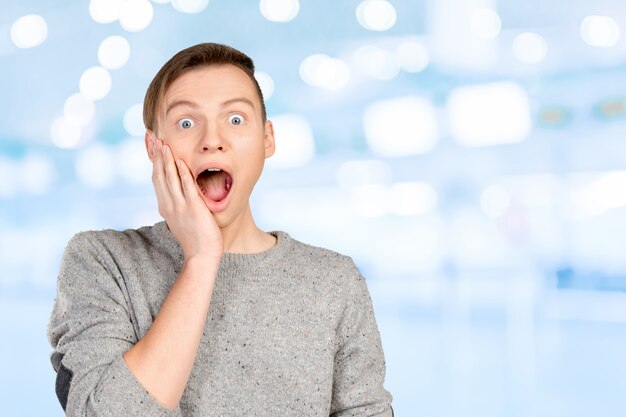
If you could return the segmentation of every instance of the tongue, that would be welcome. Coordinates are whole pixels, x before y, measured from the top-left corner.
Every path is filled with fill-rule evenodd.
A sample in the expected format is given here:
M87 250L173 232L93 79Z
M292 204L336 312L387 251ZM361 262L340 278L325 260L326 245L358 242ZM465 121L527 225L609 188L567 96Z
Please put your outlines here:
M228 176L224 171L221 171L208 175L203 176L202 179L201 187L205 195L210 199L214 201L220 201L226 197L229 191L227 188L227 180Z

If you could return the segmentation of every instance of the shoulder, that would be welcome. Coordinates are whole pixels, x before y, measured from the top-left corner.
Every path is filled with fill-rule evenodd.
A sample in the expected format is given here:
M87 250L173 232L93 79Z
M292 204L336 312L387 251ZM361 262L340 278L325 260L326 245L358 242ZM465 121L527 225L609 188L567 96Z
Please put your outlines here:
M291 253L293 256L292 260L299 262L307 262L312 264L326 267L343 268L349 268L354 266L353 260L350 256L334 250L320 246L315 245L298 240L288 235L286 232L282 232L291 240Z
M90 230L80 231L76 233L69 239L65 250L66 254L91 254L99 258L104 258L122 256L126 256L144 247L150 246L154 240L153 226L145 226L137 229L130 228L123 230L110 229Z
M318 277L325 277L336 285L345 289L351 288L353 290L361 286L364 279L359 269L351 256L335 250L305 242L289 237L291 241L291 250L289 255L291 267Z
M292 250L289 254L289 267L294 275L308 278L304 282L314 282L318 301L327 296L333 306L327 311L334 311L340 316L351 308L361 309L371 304L371 299L366 279L352 257L341 252L290 238L292 242Z

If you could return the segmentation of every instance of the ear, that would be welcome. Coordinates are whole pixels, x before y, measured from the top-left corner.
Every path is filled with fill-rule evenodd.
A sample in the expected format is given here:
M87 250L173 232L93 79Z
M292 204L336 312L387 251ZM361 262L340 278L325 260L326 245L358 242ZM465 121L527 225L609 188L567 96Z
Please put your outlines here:
M267 120L265 123L264 144L265 152L265 159L273 155L275 151L275 142L273 125L271 121Z
M154 151L153 151L155 140L156 142L156 135L149 129L147 129L145 135L144 140L147 152L150 159L152 159L154 155Z

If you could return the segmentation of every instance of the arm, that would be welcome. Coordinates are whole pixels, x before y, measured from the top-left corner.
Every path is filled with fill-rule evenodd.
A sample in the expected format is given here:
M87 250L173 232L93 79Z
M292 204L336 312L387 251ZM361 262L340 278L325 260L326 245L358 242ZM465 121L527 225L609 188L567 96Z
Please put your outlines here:
M137 337L131 318L119 275L111 271L87 233L79 233L70 240L64 252L57 283L57 293L48 326L48 339L54 351L50 357L56 373L56 394L67 416L83 416L148 415L174 417L180 416L180 410L169 410L160 405L139 383L124 362L122 355L137 342Z
M160 152L155 151L156 146L151 141L150 156L154 163L153 179L159 202L159 209L183 249L185 257L184 267L171 289L151 327L139 342L131 321L121 277L107 268L101 257L109 253L103 248L99 251L84 233L76 235L66 247L58 280L58 292L48 330L49 342L55 350L51 358L57 375L56 392L66 415L95 416L139 415L180 416L178 405L192 369L200 342L223 249L221 233L210 212L201 199L188 167L181 161L178 171L169 148L159 146ZM114 260L108 259L108 265L115 265Z
M153 165L153 179L160 212L183 249L185 261L181 272L171 289L151 327L144 337L123 356L127 366L146 389L159 403L170 409L175 408L181 399L194 364L203 331L220 262L223 252L223 245L221 231L201 197L198 188L189 169L181 159L177 164L170 148L154 138L149 130L146 134L146 146Z
M337 330L337 341L334 370L333 391L330 413L332 417L361 416L370 416L389 417L393 416L393 411L391 406L392 396L383 386L386 371L384 355L379 332L375 318L371 299L364 279L353 261L349 259L349 273L346 279L348 288L344 313Z
M181 399L195 360L206 320L219 263L211 263L198 258L194 258L185 262L183 269L172 287L150 329L140 341L123 355L128 367L140 382L159 403L170 409L174 409Z

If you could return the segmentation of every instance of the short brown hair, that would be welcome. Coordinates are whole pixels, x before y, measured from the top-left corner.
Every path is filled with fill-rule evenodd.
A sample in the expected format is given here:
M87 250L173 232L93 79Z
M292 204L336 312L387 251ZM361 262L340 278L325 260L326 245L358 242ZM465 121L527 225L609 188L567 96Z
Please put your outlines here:
M254 75L254 64L252 59L238 50L226 45L214 43L201 43L182 50L167 61L152 80L146 92L143 105L143 119L146 129L154 131L157 124L157 116L161 106L164 95L167 90L175 80L185 73L200 66L223 65L229 64L237 67L244 71L252 81L257 91L261 105L263 121L267 119L265 105L261 89Z

